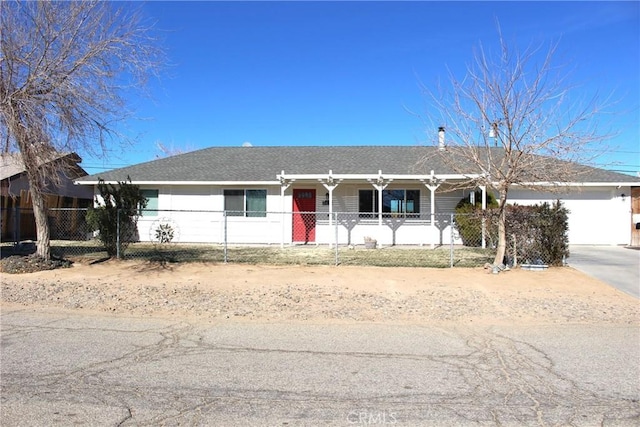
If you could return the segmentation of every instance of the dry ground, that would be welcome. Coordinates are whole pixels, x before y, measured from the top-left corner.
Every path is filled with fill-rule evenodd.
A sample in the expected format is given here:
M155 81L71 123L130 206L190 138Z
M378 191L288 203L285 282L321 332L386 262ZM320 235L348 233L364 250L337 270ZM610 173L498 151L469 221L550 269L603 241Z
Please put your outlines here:
M441 322L508 323L611 323L640 325L640 306L636 299L569 267L538 271L512 270L495 275L484 269L451 269L325 266L289 266L185 263L165 266L155 263L113 260L91 265L75 264L70 268L23 274L2 274L2 308L49 308L92 311L141 316L184 317L207 321L258 321L351 322L355 321L413 323Z

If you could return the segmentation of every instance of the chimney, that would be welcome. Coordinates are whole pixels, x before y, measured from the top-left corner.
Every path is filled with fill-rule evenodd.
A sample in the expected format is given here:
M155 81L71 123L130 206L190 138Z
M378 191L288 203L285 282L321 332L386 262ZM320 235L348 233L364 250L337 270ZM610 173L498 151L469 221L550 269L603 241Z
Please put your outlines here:
M439 150L444 150L445 148L445 128L442 126L438 128L438 146Z

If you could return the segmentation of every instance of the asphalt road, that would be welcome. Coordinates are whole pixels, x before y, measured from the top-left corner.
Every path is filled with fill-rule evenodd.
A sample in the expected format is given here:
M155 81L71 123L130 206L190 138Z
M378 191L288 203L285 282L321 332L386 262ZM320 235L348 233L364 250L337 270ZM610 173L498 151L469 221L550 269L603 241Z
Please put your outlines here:
M637 327L618 325L486 326L385 325L379 324L320 325L304 324L197 324L180 321L5 310L1 314L1 424L5 426L58 426L81 425L114 426L203 425L223 426L376 425L444 426L461 425L560 425L589 426L598 425L635 426L640 424L640 350Z
M584 273L603 281L608 284L624 292L637 298L640 298L640 250L628 248L620 246L590 246L576 245L570 247L570 256L567 261L568 265Z

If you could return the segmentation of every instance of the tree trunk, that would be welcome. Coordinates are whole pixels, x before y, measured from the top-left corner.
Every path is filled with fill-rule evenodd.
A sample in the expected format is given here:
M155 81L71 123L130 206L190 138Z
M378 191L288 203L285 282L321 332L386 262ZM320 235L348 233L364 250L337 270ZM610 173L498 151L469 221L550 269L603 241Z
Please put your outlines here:
M46 260L50 260L50 232L44 198L43 194L39 190L34 190L34 186L31 186L31 195L36 228L37 242L37 255Z
M47 167L43 164L47 158L46 155L37 152L38 146L32 142L32 137L24 130L30 128L21 122L18 115L11 117L12 128L17 129L15 137L26 172L28 182L36 228L37 249L36 254L40 257L46 260L50 260L50 231L47 217L47 213L43 191L45 185L42 168ZM14 103L12 106L14 111L18 111L18 106Z
M507 191L500 191L499 209L498 226L498 242L496 254L493 264L495 267L503 263L506 251L506 213Z

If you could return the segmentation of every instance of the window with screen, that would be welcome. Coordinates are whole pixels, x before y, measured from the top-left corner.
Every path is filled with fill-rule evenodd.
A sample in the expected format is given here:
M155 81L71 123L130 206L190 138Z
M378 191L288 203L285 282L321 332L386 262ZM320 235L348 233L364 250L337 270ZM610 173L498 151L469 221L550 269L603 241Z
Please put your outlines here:
M262 189L226 189L224 192L224 209L227 216L258 217L266 217L266 201L267 191Z
M392 189L394 190L383 190L382 195L382 212L384 216L389 217L399 216L404 217L418 217L420 210L420 190ZM379 194L377 190L372 190L364 189L359 191L359 216L365 218L371 218L376 217L379 211L378 206Z

